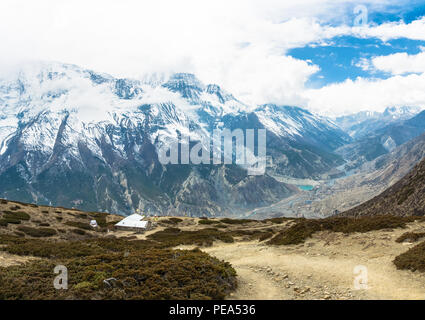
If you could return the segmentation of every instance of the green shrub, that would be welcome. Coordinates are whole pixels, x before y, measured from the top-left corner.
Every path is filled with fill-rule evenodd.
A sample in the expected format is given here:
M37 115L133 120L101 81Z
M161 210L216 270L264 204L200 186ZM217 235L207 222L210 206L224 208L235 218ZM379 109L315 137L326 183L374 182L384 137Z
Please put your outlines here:
M235 271L229 263L218 260L199 250L173 250L156 248L151 242L140 240L108 239L104 238L79 241L56 242L37 239L25 239L9 236L0 236L0 243L7 243L6 250L16 254L43 256L45 260L36 260L22 265L0 268L0 299L94 299L163 299L222 299L237 286ZM52 285L53 269L58 263L66 265L70 274L68 290L56 290ZM107 285L103 281L109 278L116 278Z
M280 224L284 222L294 220L294 218L282 217L275 217L277 218L273 218L262 220L264 223L269 222L271 222L275 224Z
M229 224L244 224L252 222L258 222L258 220L246 219L234 219L224 218L220 220L222 223Z
M409 249L407 252L401 254L394 259L393 262L396 265L397 269L403 269L407 270L425 272L425 241Z
M66 224L65 225L71 226L77 228L87 230L92 230L92 228L88 222L80 222L72 221L68 221L64 223Z
M266 240L272 237L273 236L273 232L267 232L263 233L259 238L260 243L261 242Z
M212 245L214 240L219 240L228 243L230 243L234 241L233 237L229 234L218 230L214 228L207 228L196 231L182 231L177 228L165 228L167 229L148 235L147 238L153 240L159 242L166 247L171 247L181 245L189 245L193 244L201 246L204 245Z
M347 234L357 232L367 232L375 230L401 228L405 227L405 224L420 219L424 219L421 217L410 217L388 216L373 216L369 217L334 217L323 219L298 219L295 224L284 230L279 233L267 243L273 245L287 245L303 243L308 238L312 236L315 232L322 231L342 232Z
M6 213L3 218L9 218L19 220L30 220L30 215L24 212L20 212L19 211L15 212Z
M202 219L198 221L198 224L206 225L219 224L222 222L218 221L211 220Z
M15 224L20 224L21 222L21 220L20 219L10 218L12 217L7 217L5 216L2 220L6 222L6 223Z
M162 223L171 224L175 225L183 221L183 220L179 218L171 217L171 218L164 220L161 221Z
M407 241L411 242L415 242L424 237L425 237L425 233L417 233L411 232L407 232L403 234L400 237L396 239L396 242L401 243L407 240Z
M17 229L22 232L23 232L28 235L34 237L48 237L56 235L57 233L55 229L47 228L36 228L25 226L19 226Z
M16 231L13 233L20 237L25 237L25 233L17 231Z
M71 233L72 232L79 235L85 235L86 233L84 230L80 229L71 229Z

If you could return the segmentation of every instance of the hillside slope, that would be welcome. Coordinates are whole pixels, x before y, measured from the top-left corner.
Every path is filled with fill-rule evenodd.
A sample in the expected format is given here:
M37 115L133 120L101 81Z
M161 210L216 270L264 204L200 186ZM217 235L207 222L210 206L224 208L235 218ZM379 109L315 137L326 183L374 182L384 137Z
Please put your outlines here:
M378 157L389 153L397 147L419 136L425 132L425 110L410 119L392 123L382 128L377 129L363 137L358 139L352 143L343 146L337 149L336 152L341 155L344 159L348 161L347 168L356 168L368 161L372 161Z
M425 158L420 163L415 166L406 176L382 193L370 200L354 208L342 213L345 216L368 216L388 214L400 216L407 216L414 215L423 216L425 213Z
M389 216L353 218L338 217L316 220L277 218L264 220L234 219L212 219L161 217L153 219L154 229L141 234L130 231L115 230L110 226L122 217L102 213L84 212L62 208L46 207L0 200L0 219L10 221L7 226L0 224L0 299L211 299L327 299L422 299L425 291L425 279L422 272L411 272L411 265L401 266L397 262L422 263L423 252L418 257L415 242L425 237L425 221L419 217L395 217ZM68 290L56 290L51 284L56 275L53 271L58 264L66 266L72 275L68 282ZM357 289L353 283L358 265L368 270L367 288ZM90 218L99 219L99 223L106 226L93 231L89 225ZM412 251L417 256L405 259ZM46 228L56 231L48 233Z

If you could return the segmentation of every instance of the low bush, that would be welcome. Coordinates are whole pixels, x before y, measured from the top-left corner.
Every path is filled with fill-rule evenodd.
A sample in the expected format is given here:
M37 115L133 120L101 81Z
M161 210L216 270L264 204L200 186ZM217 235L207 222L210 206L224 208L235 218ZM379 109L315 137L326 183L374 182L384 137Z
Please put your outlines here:
M371 217L335 217L323 219L298 219L295 224L291 226L287 229L282 231L269 241L266 243L273 245L287 245L303 243L308 238L312 236L315 232L322 231L342 232L347 234L357 232L367 232L375 230L401 228L405 227L406 223L416 221L414 220L423 219L422 217L410 217L388 216L373 216Z
M17 231L16 231L13 233L20 237L25 237L25 233Z
M2 220L6 222L6 223L13 224L20 224L21 222L21 220L20 219L16 219L11 217L5 216Z
M266 232L264 233L260 236L258 240L261 242L271 238L272 237L274 233L272 232Z
M14 254L38 256L43 258L22 265L0 268L0 299L191 299L222 299L237 286L236 273L230 264L214 258L199 250L179 250L161 249L153 241L99 238L80 241L53 241L38 239L25 239L14 236L0 235L0 244L5 245L2 249ZM68 290L57 290L51 285L55 276L53 269L58 264L66 265L70 274ZM171 228L167 232L184 233L175 228ZM113 277L114 281L103 281Z
M256 240L264 237L266 234L270 233L270 231L256 230L235 230L228 233L229 234L233 237L242 237L247 238L250 240Z
M179 218L171 217L171 218L164 220L161 221L162 223L171 224L175 225L183 221L183 220Z
M236 273L230 264L221 261L198 250L186 251L181 250L177 251L169 250L153 249L138 252L125 256L121 253L112 253L69 259L64 263L73 276L69 278L68 290L57 290L52 286L53 272L56 263L52 261L35 261L24 266L16 266L0 269L0 299L147 299L222 299L232 290L236 288ZM114 281L103 281L113 277Z
M405 241L414 242L415 242L424 237L425 237L425 233L405 232L407 233L402 234L400 237L396 239L396 242L401 243Z
M77 228L87 230L92 230L92 228L88 222L69 221L68 221L64 223L66 225Z
M198 221L198 224L207 225L218 224L222 222L218 221L211 220L202 219Z
M177 228L166 228L165 230L159 231L155 233L148 235L147 238L161 243L164 247L171 247L181 245L189 245L193 244L201 246L204 245L208 246L213 244L213 241L219 240L228 243L230 243L234 241L233 237L229 234L218 230L214 228L207 228L196 231L182 231Z
M222 223L229 224L244 224L254 222L258 222L258 220L246 219L234 219L224 218L220 220Z
M18 211L14 212L10 212L5 214L4 217L5 218L7 219L8 218L19 220L23 220L27 221L30 220L30 215L24 212L21 212Z
M272 218L261 220L265 223L270 222L276 224L280 224L284 222L294 220L294 218L282 217L275 217L277 218Z
M393 262L396 265L397 269L403 269L407 270L425 272L425 241L409 249L407 252L401 254L394 259Z
M85 235L86 233L84 230L80 229L71 229L71 233L72 232L79 235Z
M49 223L45 222L41 222L40 221L39 226L45 227L49 227L51 225Z
M5 227L7 227L8 223L8 221L4 219L0 219L0 226Z
M17 229L22 232L23 232L27 235L34 237L48 237L56 235L57 233L55 229L47 228L36 228L25 226L19 226Z

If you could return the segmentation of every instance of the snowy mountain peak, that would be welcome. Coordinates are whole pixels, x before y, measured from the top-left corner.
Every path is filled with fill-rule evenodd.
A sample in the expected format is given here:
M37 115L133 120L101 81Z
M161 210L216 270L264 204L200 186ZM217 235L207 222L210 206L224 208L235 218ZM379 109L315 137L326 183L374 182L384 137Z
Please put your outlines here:
M412 117L421 111L421 107L412 107L408 106L396 107L392 106L394 107L388 107L384 110L383 115L386 116L392 116L395 118L406 118Z
M163 87L167 88L173 92L179 92L183 98L189 99L194 101L198 101L202 92L204 91L205 87L193 74L185 73L178 73L171 76L167 83L163 84Z
M214 95L216 96L220 103L224 103L231 100L235 100L235 98L230 94L221 89L220 86L219 86L215 84L208 84L205 91L209 94Z

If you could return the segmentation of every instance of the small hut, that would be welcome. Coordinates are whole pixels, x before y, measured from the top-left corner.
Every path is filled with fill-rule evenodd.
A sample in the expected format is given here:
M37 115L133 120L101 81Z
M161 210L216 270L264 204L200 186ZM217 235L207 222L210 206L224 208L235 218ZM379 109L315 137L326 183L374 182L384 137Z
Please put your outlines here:
M90 226L93 228L97 228L98 226L98 225L96 220L91 220L90 222Z
M136 213L126 217L120 221L116 224L115 223L115 228L119 230L123 230L141 232L151 229L152 225L150 221L148 220L144 220L145 218L146 217Z

